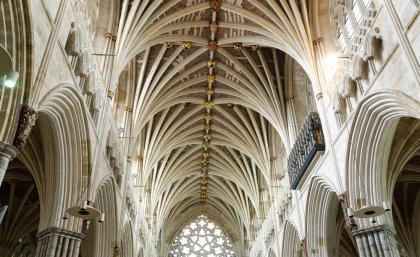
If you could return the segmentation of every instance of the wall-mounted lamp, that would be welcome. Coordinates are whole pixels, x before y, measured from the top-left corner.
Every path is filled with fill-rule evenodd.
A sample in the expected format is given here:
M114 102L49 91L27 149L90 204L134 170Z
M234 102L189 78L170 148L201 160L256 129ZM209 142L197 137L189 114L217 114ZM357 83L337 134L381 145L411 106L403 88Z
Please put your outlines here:
M4 47L0 45L0 84L9 88L13 88L16 84L17 81L19 77L19 73L17 71L13 70L13 65L12 58L8 52Z
M19 77L19 73L17 71L13 70L10 70L6 76L4 76L3 85L6 87L10 88L14 88L16 84Z

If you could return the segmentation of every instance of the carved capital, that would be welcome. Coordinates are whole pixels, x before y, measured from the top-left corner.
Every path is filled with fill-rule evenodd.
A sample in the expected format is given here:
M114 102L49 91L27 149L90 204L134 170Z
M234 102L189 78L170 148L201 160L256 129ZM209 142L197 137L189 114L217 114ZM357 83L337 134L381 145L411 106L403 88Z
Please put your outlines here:
M340 205L342 209L345 219L345 224L346 228L350 231L353 231L358 229L358 227L353 217L348 216L347 209L349 207L348 202L348 196L346 193L342 193L344 194L339 195L339 199Z
M9 161L13 160L16 156L18 152L18 148L17 148L14 146L1 141L0 142L0 159L4 158L4 157L8 159ZM2 166L0 161L0 171L3 167L5 171L6 170L8 162L7 162L5 167ZM0 185L1 183L1 177L0 179Z
M35 125L37 117L37 112L29 106L23 105L21 109L18 126L16 132L13 142L13 145L17 147L18 149L22 149L26 142L26 140L30 133L33 126Z
M82 240L85 236L85 234L71 231L64 229L55 227L51 227L39 232L37 236L39 240L45 237L51 237L49 236L56 235L65 238L69 238L78 240Z

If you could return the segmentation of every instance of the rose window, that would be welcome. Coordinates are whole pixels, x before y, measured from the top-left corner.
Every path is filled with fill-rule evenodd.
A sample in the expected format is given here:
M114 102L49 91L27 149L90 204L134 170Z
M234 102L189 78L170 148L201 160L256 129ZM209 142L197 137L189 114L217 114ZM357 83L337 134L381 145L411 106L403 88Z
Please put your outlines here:
M221 228L205 216L202 215L182 229L179 235L175 239L171 246L169 254L170 257L233 257L235 256L230 239L224 234Z

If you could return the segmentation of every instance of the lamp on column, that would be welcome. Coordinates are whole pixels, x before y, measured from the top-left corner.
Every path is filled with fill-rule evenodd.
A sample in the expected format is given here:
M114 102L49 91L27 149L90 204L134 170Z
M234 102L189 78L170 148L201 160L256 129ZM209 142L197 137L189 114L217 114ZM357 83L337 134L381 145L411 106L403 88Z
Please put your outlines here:
M17 71L13 70L13 64L12 59L10 55L6 49L2 46L0 44L0 61L1 59L0 66L0 72L1 84L6 87L11 88L15 87L17 81L19 77L19 73Z
M10 88L14 88L16 84L19 77L19 73L17 71L13 70L12 70L8 72L8 74L4 77L3 84L4 86Z

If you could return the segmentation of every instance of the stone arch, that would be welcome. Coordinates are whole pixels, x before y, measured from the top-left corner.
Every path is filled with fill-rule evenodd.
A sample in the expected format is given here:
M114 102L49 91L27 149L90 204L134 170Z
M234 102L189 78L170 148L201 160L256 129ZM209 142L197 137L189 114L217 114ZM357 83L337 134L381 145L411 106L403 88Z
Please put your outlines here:
M299 257L304 256L303 253L303 248L300 239L300 237L295 225L290 221L286 221L284 225L283 240L281 248L281 255L279 256L286 257Z
M106 176L101 182L97 189L95 196L93 200L95 208L104 213L105 213L105 220L102 224L92 220L89 225L90 227L86 234L86 238L82 242L81 250L82 256L98 256L111 257L115 247L119 247L118 228L118 216L116 202L116 183L112 176Z
M18 158L29 168L38 188L41 204L40 231L50 227L59 227L74 231L78 230L79 222L71 218L68 223L61 219L67 208L77 204L80 195L88 185L91 172L91 149L89 139L90 138L87 118L88 114L84 107L83 98L69 85L63 84L57 86L42 99L39 106L37 123L29 137L28 143L22 150Z
M121 256L124 257L129 257L134 256L134 245L133 234L133 230L131 222L127 222L124 226L121 243Z
M420 105L418 101L407 95L401 92L392 90L373 92L370 96L361 101L354 117L358 117L353 122L351 127L347 152L346 171L345 183L349 194L349 204L354 210L366 204L381 205L383 200L387 200L391 202L391 198L393 190L392 184L395 180L395 175L389 174L388 169L388 164L392 141L388 140L394 133L400 117L409 117L420 118L419 111ZM369 221L365 220L360 220L359 225L366 227Z
M0 96L0 108L2 111L0 118L1 129L0 127L0 141L8 143L12 143L16 127L15 125L18 120L22 103L27 105L29 96L31 95L31 87L33 79L32 69L33 63L33 40L32 19L28 1L3 0L0 17L0 46L5 49L12 58L11 67L19 73L19 78L16 86L12 89L4 88ZM6 61L2 59L2 64Z
M307 239L306 243L307 251L320 256L340 256L339 254L350 252L350 255L345 256L352 256L351 247L350 250L342 246L342 241L351 238L351 235L345 231L343 210L340 207L339 199L337 195L337 190L332 186L333 184L326 177L320 176L315 176L311 181L308 192L310 192L306 209L306 233ZM354 246L352 250L356 250L354 240L351 240L348 244Z
M0 256L33 256L35 252L37 244L36 240L33 240L36 236L39 227L40 209L40 202L37 188L28 168L16 157L9 165L3 182L0 188L0 206L7 205L7 211L0 225Z
M387 213L385 216L387 222L393 225L396 233L395 238L401 256L420 256L419 240L420 240L419 224L420 218L420 178L418 174L420 155L420 120L412 117L401 117L398 122L393 138L388 165L389 186L391 187L392 195L387 199L392 199L392 212Z

